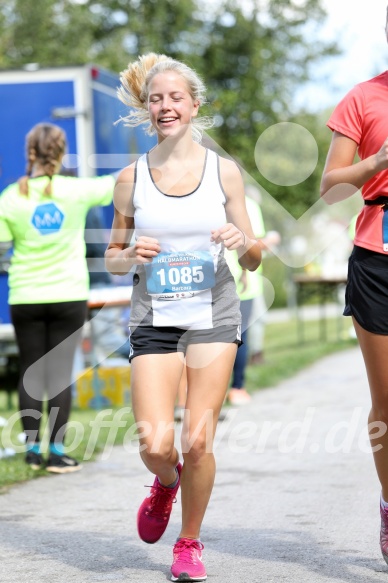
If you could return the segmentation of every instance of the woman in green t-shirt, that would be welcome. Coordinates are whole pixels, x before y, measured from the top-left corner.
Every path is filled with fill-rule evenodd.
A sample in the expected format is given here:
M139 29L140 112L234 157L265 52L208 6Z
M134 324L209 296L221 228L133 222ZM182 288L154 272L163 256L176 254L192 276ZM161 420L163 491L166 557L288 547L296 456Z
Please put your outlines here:
M94 205L108 205L112 200L114 185L113 175L93 179L58 175L66 148L66 136L60 127L50 124L37 124L26 137L27 163L26 176L6 188L0 196L0 242L13 244L13 252L9 272L9 305L20 356L19 405L26 442L26 463L34 469L44 467L40 444L40 430L44 397L47 392L50 442L47 470L54 473L73 472L81 468L78 462L64 453L64 439L71 406L71 377L74 354L85 321L89 282L85 253L84 229L87 211Z

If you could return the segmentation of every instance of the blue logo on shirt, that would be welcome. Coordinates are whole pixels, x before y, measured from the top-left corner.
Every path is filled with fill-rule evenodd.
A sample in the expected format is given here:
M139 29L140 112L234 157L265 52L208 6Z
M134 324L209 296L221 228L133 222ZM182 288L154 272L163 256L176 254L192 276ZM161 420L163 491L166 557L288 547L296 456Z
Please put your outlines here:
M32 223L42 236L43 235L57 233L61 228L65 217L62 211L53 203L45 203L37 206L32 217Z

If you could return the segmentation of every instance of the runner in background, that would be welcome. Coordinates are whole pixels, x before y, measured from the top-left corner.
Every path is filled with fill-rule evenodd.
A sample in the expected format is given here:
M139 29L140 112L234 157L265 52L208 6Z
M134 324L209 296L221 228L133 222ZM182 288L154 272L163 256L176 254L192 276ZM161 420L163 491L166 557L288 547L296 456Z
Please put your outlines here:
M230 403L234 405L242 405L250 401L251 397L245 388L245 372L248 361L249 351L248 333L249 323L251 319L255 298L259 297L263 298L263 285L261 277L262 269L261 265L257 271L253 272L248 271L241 266L238 260L238 254L235 251L231 252L227 252L226 258L236 283L237 291L240 301L240 309L242 317L242 343L238 348L233 368L231 383L227 398ZM258 243L262 247L260 241L265 235L264 223L260 207L248 193L255 188L251 185L246 185L246 204L248 215L250 219L253 231Z

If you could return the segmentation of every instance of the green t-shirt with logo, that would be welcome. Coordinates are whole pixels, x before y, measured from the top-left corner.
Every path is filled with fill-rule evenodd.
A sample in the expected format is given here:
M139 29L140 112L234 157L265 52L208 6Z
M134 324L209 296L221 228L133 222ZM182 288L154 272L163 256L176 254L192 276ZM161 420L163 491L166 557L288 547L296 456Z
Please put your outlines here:
M89 279L85 255L84 227L87 213L92 206L111 204L115 181L112 175L92 178L79 178L54 175L52 179L52 195L43 194L49 178L43 177L29 179L29 192L27 196L20 193L18 183L8 186L0 196L0 242L13 242L13 253L9 270L9 304L29 304L84 300L88 297Z

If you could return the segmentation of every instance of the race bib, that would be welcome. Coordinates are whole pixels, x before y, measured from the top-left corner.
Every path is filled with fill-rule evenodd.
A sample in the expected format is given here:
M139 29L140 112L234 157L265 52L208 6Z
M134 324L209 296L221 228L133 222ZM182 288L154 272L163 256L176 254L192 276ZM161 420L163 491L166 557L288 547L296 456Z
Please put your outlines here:
M161 300L177 300L191 297L200 292L212 288L215 284L214 264L211 254L207 252L200 251L191 253L182 252L174 253L161 253L153 259L152 263L144 265L146 273L147 291L150 295L156 296Z

